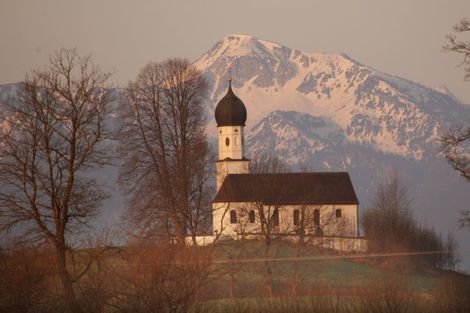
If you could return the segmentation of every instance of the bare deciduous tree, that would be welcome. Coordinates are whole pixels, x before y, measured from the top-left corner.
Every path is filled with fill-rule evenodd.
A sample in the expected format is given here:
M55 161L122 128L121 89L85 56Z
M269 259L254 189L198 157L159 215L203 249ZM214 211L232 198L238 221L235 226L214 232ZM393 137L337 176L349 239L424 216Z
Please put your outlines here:
M130 203L131 221L140 227L143 235L154 235L165 230L167 235L176 236L177 241L182 245L188 229L195 240L195 236L202 228L210 216L209 193L207 187L208 180L211 173L211 156L204 132L205 116L203 103L207 92L207 84L200 71L184 59L171 59L160 63L151 63L143 68L134 82L130 83L125 93L123 109L123 126L120 133L121 143L120 152L125 161L120 176L120 182L126 191L132 195Z
M447 43L443 47L445 51L450 52L454 52L464 56L461 65L462 66L467 66L464 68L465 74L465 79L470 81L470 42L463 41L458 39L456 35L457 34L465 33L470 31L470 20L465 18L458 23L453 27L453 33L447 36Z
M113 287L117 290L113 292L115 298L113 303L118 312L160 312L179 313L189 312L191 307L196 304L210 273L211 257L210 251L200 247L185 247L181 248L174 246L151 246L137 247L128 260L130 266L125 267L115 276L116 283Z
M28 242L38 240L51 242L55 249L58 270L63 286L65 298L71 312L82 312L76 300L73 286L78 276L73 275L69 270L66 252L69 248L68 240L70 235L77 232L89 219L106 196L94 180L85 175L88 170L104 165L108 160L106 152L102 143L106 136L103 124L110 97L108 91L102 88L107 81L110 75L101 71L89 57L80 57L75 50L62 49L53 55L46 70L35 71L26 77L19 102L9 103L9 114L5 121L0 141L0 229L21 235Z
M450 165L464 177L468 181L470 181L470 160L469 156L470 128L467 122L453 127L440 137L440 150ZM465 18L453 27L453 33L447 36L447 43L443 46L444 51L456 53L463 56L463 59L460 66L464 66L464 80L470 80L470 42L457 39L457 34L461 34L466 32L470 32L470 20ZM463 212L460 220L462 227L470 227L470 211L468 210Z
M411 211L411 200L405 185L395 173L391 173L387 181L379 185L374 199L372 204L372 208L365 212L363 218L364 228L368 241L368 245L369 251L376 252L382 252L401 251L405 250L417 252L426 252L420 256L415 258L437 268L448 269L453 269L457 262L457 248L455 240L450 234L446 243L442 238L434 229L420 225L413 217Z
M468 182L470 182L470 160L469 155L470 149L469 145L470 141L470 127L461 124L451 128L443 135L439 138L440 146L440 151L444 156L449 164ZM461 227L470 227L470 211L467 210L462 212L460 220Z
M450 165L463 176L466 180L470 181L470 159L468 156L468 143L470 140L470 126L458 125L452 128L440 137L440 150L443 154Z
M270 175L287 171L287 166L277 158L271 155L263 155L251 161L250 166L250 173L257 174L252 177L253 181L251 185L253 189L251 191L256 200L247 205L240 208L239 229L243 239L245 236L245 232L249 231L261 234L265 244L264 258L277 256L277 248L272 244L275 237L279 232L279 206L273 200L279 196L270 177ZM264 262L262 271L268 295L272 297L274 290L274 278L273 265L268 261ZM250 220L255 222L256 228L250 227Z
M409 238L405 238L410 232L413 222L411 214L411 200L406 188L394 172L389 176L387 181L379 185L372 203L372 209L368 210L364 215L364 227L366 234L370 239L369 248L373 251L377 249L384 251L391 251L396 249L400 250L407 246Z
M347 224L345 219L338 219L335 215L335 209L331 210L328 206L324 206L305 204L298 204L286 209L285 205L279 204L278 201L284 197L292 197L282 185L280 181L276 179L276 174L281 174L288 171L288 166L278 159L270 155L263 155L251 161L250 168L250 172L257 175L253 175L249 178L254 182L250 186L250 192L256 200L241 206L239 209L240 213L237 219L238 228L237 230L244 239L247 235L260 233L268 246L276 236L287 236L293 238L297 238L303 245L307 240L311 244L322 245L318 238L323 236L325 231L328 236L334 228L334 233L338 235L343 235L347 233ZM281 224L280 218L284 218ZM289 215L285 214L289 211Z
M279 210L280 206L274 203L273 200L278 198L277 189L273 187L273 182L268 175L253 175L254 182L250 185L254 188L253 193L257 201L252 202L248 207L241 208L245 216L249 217L251 209L255 211L255 216L257 224L260 228L261 233L267 246L270 245L276 232L279 232ZM250 173L259 174L272 174L287 172L287 165L274 156L268 155L264 155L252 160L250 164Z

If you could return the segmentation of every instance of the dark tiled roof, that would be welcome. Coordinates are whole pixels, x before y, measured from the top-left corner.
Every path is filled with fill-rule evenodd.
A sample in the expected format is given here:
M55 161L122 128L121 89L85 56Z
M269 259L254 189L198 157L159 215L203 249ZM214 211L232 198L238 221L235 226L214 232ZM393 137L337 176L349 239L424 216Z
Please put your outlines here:
M227 176L215 197L213 201L217 203L226 202L254 202L261 201L266 204L277 205L337 204L357 204L359 203L349 176L348 172L316 172L312 173L290 173L268 174L231 174Z

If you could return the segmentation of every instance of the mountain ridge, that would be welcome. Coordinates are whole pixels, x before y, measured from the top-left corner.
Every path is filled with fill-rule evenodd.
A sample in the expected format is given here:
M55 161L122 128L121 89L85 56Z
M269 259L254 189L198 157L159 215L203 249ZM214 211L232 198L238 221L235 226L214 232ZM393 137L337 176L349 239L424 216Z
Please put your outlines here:
M252 125L271 112L277 110L290 110L331 117L344 131L349 141L375 145L378 150L417 159L421 159L427 151L435 149L435 145L430 148L428 142L435 142L441 130L456 122L461 116L470 116L469 109L449 95L396 76L389 75L366 66L343 54L333 53L304 52L288 48L272 42L245 35L228 35L195 62L196 66L203 70L211 85L211 102L213 106L227 88L228 72L231 71L234 89L247 105L248 113L248 124ZM399 125L405 129L401 132L395 125ZM448 112L458 111L453 114Z

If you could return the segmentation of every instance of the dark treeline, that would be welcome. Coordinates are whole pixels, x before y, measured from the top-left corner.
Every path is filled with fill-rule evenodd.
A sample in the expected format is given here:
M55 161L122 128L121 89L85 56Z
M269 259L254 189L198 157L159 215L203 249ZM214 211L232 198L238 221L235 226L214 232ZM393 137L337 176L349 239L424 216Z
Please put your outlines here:
M371 252L423 252L423 256L413 259L419 261L418 266L423 262L435 268L442 269L453 270L458 261L457 248L457 243L450 233L444 239L440 233L430 227L424 226L418 223L412 214L412 202L405 185L395 174L391 174L386 182L379 185L372 203L372 207L364 213L363 218L364 229L368 242L368 250Z

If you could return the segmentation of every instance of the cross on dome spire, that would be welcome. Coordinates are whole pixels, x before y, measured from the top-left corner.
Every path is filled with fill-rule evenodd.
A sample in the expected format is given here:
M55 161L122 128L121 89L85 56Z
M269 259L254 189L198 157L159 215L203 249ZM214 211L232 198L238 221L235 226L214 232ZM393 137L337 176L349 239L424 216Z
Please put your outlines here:
M247 118L247 112L244 104L234 93L231 87L232 78L231 73L231 69L230 67L228 72L229 78L228 80L229 84L227 92L225 96L220 100L216 106L215 113L215 117L218 127L225 126L244 126Z

